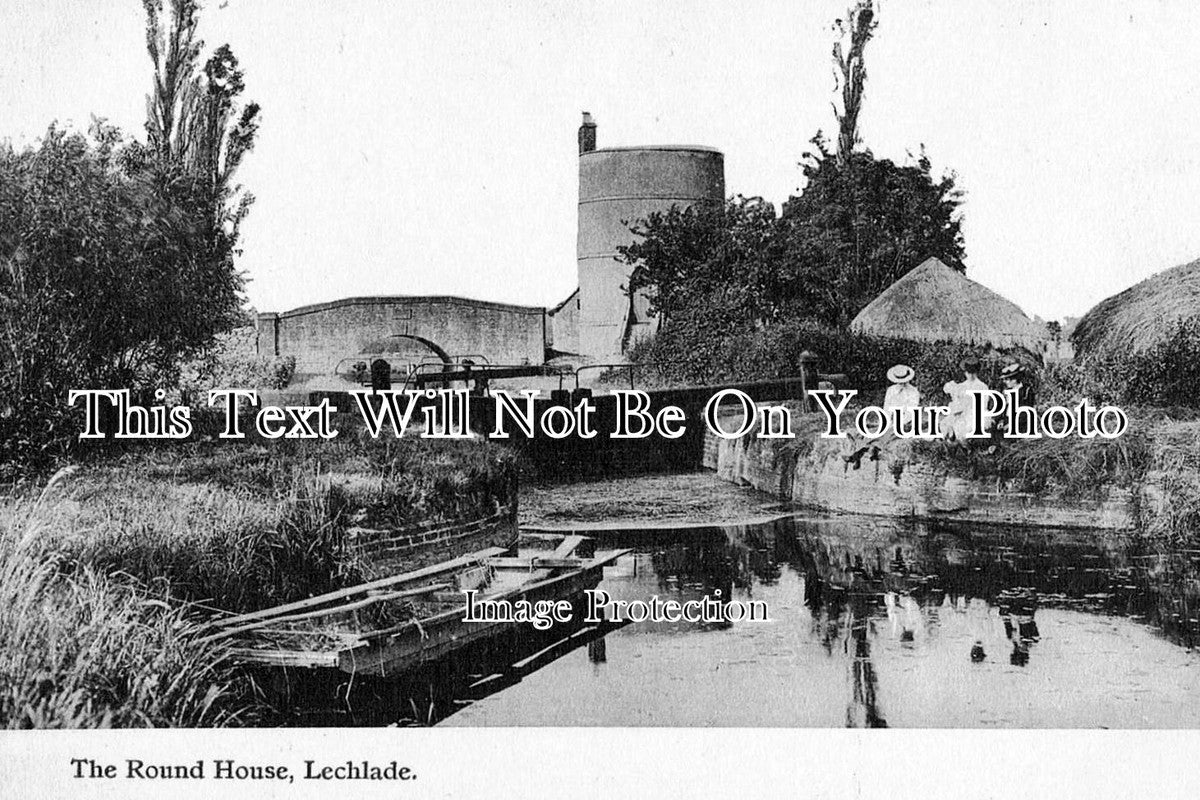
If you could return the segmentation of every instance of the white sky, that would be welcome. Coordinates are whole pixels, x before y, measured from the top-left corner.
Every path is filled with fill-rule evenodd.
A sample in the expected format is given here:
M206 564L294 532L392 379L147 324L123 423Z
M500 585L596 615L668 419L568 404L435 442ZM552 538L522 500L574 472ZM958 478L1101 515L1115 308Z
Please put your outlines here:
M725 152L727 191L781 202L800 187L799 159L816 129L832 130L831 24L849 0L597 2L590 0L455 2L369 1L209 0L201 28L209 50L228 40L246 70L247 96L264 106L261 137L238 177L259 197L244 228L242 267L249 273L248 299L262 311L361 294L451 294L528 304L556 304L575 286L577 128L581 109L597 116L600 146L678 143L711 145ZM1200 4L1184 0L1119 3L1015 0L883 0L877 37L868 47L863 139L879 155L902 160L924 142L936 170L954 169L963 188L968 274L1047 319L1080 314L1099 300L1163 268L1200 257ZM138 0L4 0L0 5L0 137L30 143L55 119L85 127L92 113L141 136L150 73Z

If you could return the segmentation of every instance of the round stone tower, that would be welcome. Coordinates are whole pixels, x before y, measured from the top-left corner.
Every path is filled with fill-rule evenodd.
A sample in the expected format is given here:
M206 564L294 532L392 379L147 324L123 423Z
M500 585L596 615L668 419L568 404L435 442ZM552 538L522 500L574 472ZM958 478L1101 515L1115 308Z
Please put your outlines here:
M595 149L596 125L586 112L579 136L580 164L577 254L580 298L579 345L582 354L597 360L620 361L629 346L655 329L658 320L647 315L648 300L639 294L632 296L628 290L630 267L617 260L619 247L634 241L628 226L656 211L666 212L673 205L684 207L703 202L724 203L723 153L712 148L692 146L656 146Z

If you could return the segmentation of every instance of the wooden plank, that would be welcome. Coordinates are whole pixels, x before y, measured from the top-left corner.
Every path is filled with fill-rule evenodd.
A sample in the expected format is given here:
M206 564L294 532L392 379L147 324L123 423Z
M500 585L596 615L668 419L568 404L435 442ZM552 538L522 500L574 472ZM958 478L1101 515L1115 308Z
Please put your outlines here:
M315 636L335 640L348 646L355 645L359 642L359 635L352 633L313 629L308 630L302 629L274 629L268 628L257 630L258 635L263 634L285 636Z
M490 566L500 569L533 569L580 568L588 566L588 560L575 557L564 558L544 557L499 557L489 559L486 563Z
M450 588L452 584L440 583L414 589L382 594L373 594L362 600L351 603L299 614L283 616L273 616L236 627L223 629L216 633L196 640L200 643L207 643L272 625L308 620L356 610L376 603L431 593L440 590Z
M519 539L523 539L537 541L553 542L557 543L562 541L566 537L567 533L552 533L536 531L529 531L521 530L519 533Z
M387 577L306 599L270 608L213 621L214 626L223 627L276 616L290 612L310 608L389 586L435 576L473 565L506 552L506 548L492 547L451 560L415 571Z
M242 663L248 662L277 667L336 668L339 662L337 651L260 650L244 648L230 651L231 657Z
M572 640L580 636L596 632L600 627L596 625L589 625L558 640L529 656L515 662L511 665L512 669L519 672L529 671L525 669L531 664L538 661L546 656L564 648L572 644Z
M553 557L560 558L568 558L584 540L585 537L577 535L571 535L566 537L560 545L553 551Z

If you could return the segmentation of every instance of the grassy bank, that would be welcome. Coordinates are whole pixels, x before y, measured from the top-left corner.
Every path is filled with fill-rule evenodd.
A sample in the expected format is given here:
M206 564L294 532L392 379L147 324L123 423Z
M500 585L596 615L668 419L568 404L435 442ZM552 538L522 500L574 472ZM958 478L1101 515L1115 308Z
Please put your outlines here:
M414 522L450 520L474 513L491 513L515 492L511 458L503 451L481 442L436 442L409 439L385 441L281 442L267 446L237 443L208 443L149 449L80 469L56 489L40 510L46 544L63 555L64 570L83 564L105 573L120 571L150 587L165 583L172 597L235 612L254 610L331 590L360 580L360 566L342 550L343 531L352 524L388 527Z
M46 488L16 487L0 498L0 722L10 727L187 726L235 723L251 712L218 647L193 645L196 631L210 613L249 611L310 596L360 581L360 565L341 548L346 527L449 520L473 513L489 514L515 498L515 468L508 452L485 443L413 440L361 441L349 438L320 443L203 443L146 449L59 473Z
M1039 493L1057 489L1063 497L1087 497L1103 493L1112 486L1131 490L1135 493L1137 530L1148 542L1171 546L1200 546L1200 421L1170 419L1155 411L1133 409L1129 431L1118 439L1044 438L1027 441L1001 441L992 454L981 448L956 447L937 442L920 442L915 447L926 457L943 462L952 473L970 478L1002 480L1020 491Z

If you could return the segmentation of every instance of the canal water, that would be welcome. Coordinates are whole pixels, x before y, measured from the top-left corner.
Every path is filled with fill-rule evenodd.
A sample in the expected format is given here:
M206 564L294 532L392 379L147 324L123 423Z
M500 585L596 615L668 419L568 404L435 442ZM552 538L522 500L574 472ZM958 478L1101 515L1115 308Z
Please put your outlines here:
M1200 622L1200 552L1148 553L1111 534L954 527L871 518L792 516L753 524L589 531L603 548L633 548L606 573L599 587L616 599L692 599L712 596L765 602L770 620L727 623L638 622L611 629L558 629L536 639L524 635L411 680L427 690L393 715L394 721L470 726L1133 727L1200 727Z

